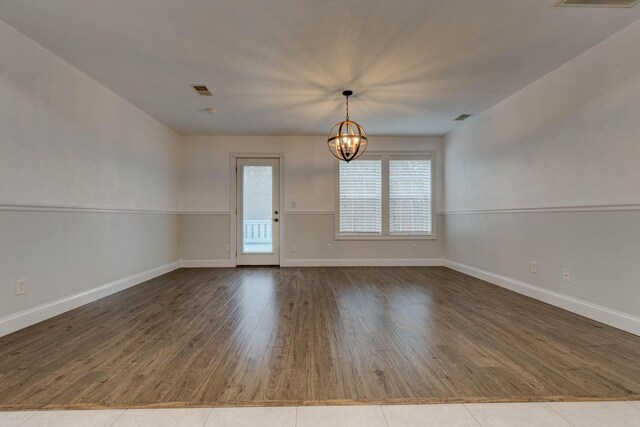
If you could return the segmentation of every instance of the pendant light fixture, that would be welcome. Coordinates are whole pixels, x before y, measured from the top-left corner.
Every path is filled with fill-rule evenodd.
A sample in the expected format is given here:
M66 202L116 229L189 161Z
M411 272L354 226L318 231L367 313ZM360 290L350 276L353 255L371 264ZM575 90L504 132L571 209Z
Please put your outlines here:
M327 143L332 154L340 160L347 162L358 158L364 153L368 145L368 139L365 130L361 125L354 121L350 120L349 113L349 97L354 94L351 90L346 90L342 93L346 98L346 119L333 127L330 132L328 138Z

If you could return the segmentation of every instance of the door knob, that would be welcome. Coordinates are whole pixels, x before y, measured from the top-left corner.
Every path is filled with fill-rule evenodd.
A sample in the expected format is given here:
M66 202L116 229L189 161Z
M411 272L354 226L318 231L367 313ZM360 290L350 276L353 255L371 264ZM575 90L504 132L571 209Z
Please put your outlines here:
M273 221L275 222L279 222L279 219L278 218L274 218Z

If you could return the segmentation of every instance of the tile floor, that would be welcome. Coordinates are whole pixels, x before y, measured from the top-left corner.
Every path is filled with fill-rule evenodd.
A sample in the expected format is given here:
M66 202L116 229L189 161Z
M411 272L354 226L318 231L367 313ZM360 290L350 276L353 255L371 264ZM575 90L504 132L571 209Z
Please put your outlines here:
M525 426L613 426L617 427L640 426L640 402L572 402L568 403L525 403L479 404L355 406L275 407L168 409L111 410L0 412L0 427L30 426L101 427L151 426L156 427L168 426L173 427L189 426L210 427L247 427L251 426L270 427L282 426L287 427L328 426L332 427L353 426L373 427L454 426L506 426L510 427Z

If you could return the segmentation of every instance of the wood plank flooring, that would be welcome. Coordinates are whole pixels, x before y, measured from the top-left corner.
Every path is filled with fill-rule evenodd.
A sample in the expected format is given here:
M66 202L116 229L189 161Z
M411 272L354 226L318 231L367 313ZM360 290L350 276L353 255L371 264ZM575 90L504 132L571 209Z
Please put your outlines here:
M250 405L300 405L321 404L640 399L640 338L445 268L287 268L181 269L0 339L0 409Z

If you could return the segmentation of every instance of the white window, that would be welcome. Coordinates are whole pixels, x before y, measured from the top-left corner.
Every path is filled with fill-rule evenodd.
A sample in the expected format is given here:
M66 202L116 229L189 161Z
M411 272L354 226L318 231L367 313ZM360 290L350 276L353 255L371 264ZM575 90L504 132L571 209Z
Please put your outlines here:
M421 238L430 239L435 238L433 211L433 156L426 154L415 155L391 154L366 155L350 163L338 162L338 194L336 222L336 239L412 239Z
M362 160L348 163L341 162L339 172L340 189L339 194L339 207L340 213L339 226L340 234L380 234L382 230L382 200L381 177L381 160Z
M418 159L396 160L392 158L389 161L389 194L390 234L432 234L431 208L432 198L431 192L432 188L431 181L431 159Z

